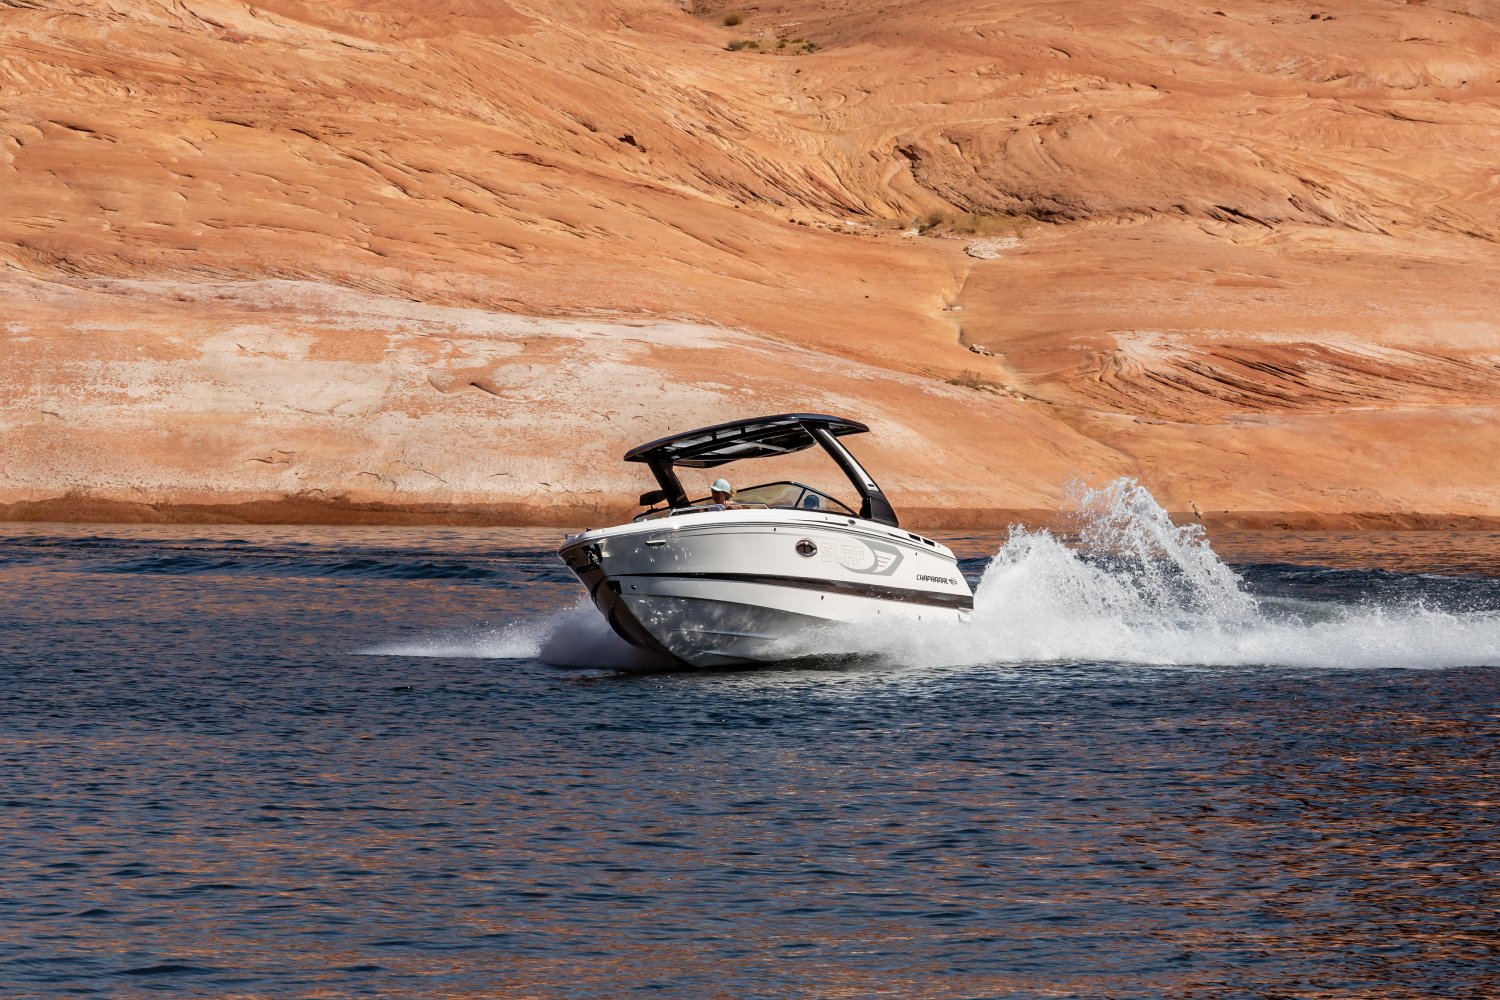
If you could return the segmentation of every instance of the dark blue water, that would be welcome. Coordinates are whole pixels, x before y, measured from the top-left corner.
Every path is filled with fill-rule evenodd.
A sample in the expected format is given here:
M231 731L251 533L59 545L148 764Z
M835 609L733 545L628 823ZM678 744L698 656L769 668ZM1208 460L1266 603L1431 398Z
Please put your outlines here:
M6 996L751 997L1487 997L1500 995L1500 766L1500 536L1237 535L1215 540L1262 613L1212 607L1160 622L1152 594L1103 607L1090 595L1129 571L1095 558L1081 569L1045 552L1006 557L981 587L981 605L1051 609L1063 619L976 633L996 645L990 658L916 653L861 667L638 676L544 663L565 632L588 633L562 659L587 660L592 634L547 531L10 526L0 527L0 774L0 993ZM1002 538L956 538L977 581ZM1063 643L1064 655L1027 658L1041 642Z

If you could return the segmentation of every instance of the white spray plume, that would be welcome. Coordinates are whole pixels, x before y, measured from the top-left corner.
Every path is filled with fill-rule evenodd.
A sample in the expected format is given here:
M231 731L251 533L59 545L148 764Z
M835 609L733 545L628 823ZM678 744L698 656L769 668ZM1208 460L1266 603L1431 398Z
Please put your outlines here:
M836 640L843 651L876 653L888 661L914 666L1047 662L1227 666L1269 665L1324 668L1439 667L1500 664L1500 616L1491 613L1457 614L1411 605L1399 608L1305 602L1298 608L1255 600L1237 575L1214 554L1201 525L1176 525L1144 486L1124 478L1099 489L1075 488L1071 544L1049 531L1014 527L976 586L973 619L966 627L948 623L924 628L887 622L821 634L816 641Z

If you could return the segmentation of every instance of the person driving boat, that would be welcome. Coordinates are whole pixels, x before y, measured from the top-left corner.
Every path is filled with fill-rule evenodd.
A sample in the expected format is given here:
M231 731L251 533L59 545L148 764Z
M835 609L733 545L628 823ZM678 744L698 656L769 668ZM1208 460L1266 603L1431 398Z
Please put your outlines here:
M739 509L740 505L731 501L730 497L733 492L732 486L727 479L719 478L713 482L710 488L713 503L725 509Z

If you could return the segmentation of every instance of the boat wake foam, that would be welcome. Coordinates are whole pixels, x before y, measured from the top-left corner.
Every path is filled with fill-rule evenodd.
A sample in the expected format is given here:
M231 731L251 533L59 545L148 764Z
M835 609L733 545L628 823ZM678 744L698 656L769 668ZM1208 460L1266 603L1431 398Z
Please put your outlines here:
M540 660L548 665L622 671L651 671L665 669L670 665L648 651L633 647L617 636L587 598L581 598L575 605L542 619L516 621L500 626L483 626L379 645L362 651L368 655Z

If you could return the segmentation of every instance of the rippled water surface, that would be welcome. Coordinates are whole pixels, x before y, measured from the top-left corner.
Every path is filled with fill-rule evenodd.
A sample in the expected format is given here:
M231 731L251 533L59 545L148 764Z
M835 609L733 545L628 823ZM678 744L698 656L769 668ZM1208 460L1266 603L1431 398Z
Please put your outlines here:
M979 588L975 627L964 634L876 637L886 659L855 667L637 675L612 669L622 658L553 556L554 531L0 525L0 758L0 993L6 996L755 997L1484 997L1500 995L1495 903L1500 897L1500 613L1500 536L1480 534L1234 534L1141 554L1126 537L967 536L950 539Z

